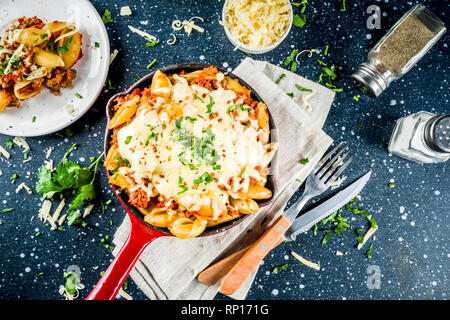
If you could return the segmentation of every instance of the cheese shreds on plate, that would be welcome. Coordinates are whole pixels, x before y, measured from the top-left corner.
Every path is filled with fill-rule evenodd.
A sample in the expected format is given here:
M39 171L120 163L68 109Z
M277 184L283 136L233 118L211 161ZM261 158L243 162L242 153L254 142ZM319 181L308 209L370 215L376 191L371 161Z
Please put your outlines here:
M2 154L5 158L9 159L10 157L10 153L4 148L0 145L0 154Z
M72 104L68 104L64 106L65 110L69 116L75 116L75 109L73 105Z
M123 16L127 16L132 14L131 8L128 6L124 6L120 8L120 15Z
M172 28L177 31L183 29L188 35L189 36L192 32L194 30L198 31L202 33L204 32L204 28L201 27L195 24L195 19L198 19L203 22L204 20L203 18L194 16L196 17L193 17L188 20L181 21L179 20L174 20L172 23Z
M30 150L30 147L27 142L26 142L24 138L20 137L14 137L13 142L20 147L23 148L23 152L26 152Z
M251 49L255 49L269 46L279 41L288 29L290 23L292 7L288 0L274 0L270 1L260 0L229 0L225 9L224 20L219 22L226 28L235 40L247 46Z
M362 242L360 243L358 243L357 248L358 250L362 248L362 247L367 241L374 233L378 228L378 226L374 227L371 227L366 233L363 238Z
M291 255L300 262L305 265L309 267L319 271L320 270L320 266L318 263L314 263L302 257L293 251L291 251Z

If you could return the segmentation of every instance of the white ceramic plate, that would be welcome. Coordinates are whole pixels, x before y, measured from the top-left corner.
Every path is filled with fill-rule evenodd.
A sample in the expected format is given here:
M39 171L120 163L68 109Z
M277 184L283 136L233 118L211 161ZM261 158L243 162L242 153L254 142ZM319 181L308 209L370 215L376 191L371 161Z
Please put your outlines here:
M9 107L0 113L0 133L13 136L39 136L55 132L68 126L81 117L94 103L102 90L108 73L110 50L108 35L101 18L91 3L86 0L13 0L3 0L0 9L0 29L1 33L14 19L24 16L29 17L36 16L44 21L44 23L57 20L62 21L75 22L82 35L82 48L83 56L73 67L77 73L77 78L72 82L73 86L69 88L62 88L60 96L54 96L48 89L44 89L41 93L27 100L21 101L20 109ZM66 110L66 105L72 105L75 110L72 116ZM75 97L76 92L81 95L82 99ZM95 46L96 41L101 45L97 49Z

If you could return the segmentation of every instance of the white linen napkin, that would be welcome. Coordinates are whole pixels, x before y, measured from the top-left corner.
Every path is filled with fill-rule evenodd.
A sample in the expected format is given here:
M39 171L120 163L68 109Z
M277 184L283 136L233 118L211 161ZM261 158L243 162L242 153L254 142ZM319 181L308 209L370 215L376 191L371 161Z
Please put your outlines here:
M304 181L313 167L323 155L332 142L331 138L323 132L321 128L329 112L335 93L325 87L286 70L266 62L246 58L233 72L249 84L261 97L268 107L276 125L279 139L278 156L278 166L276 176L278 189L272 204L260 209L235 227L216 235L186 240L181 240L174 237L165 237L154 240L144 251L130 274L133 280L150 299L213 299L219 289L219 283L211 287L203 285L196 280L196 276L213 262L217 261L257 240L274 219L282 212L288 201L301 184L297 180ZM129 234L130 226L130 218L126 217L114 236L113 242L116 246L112 255L117 254ZM244 300L256 274L256 270L231 298ZM296 88L296 84L313 91L311 92L300 91ZM307 165L300 164L301 159L309 158ZM286 75L276 84L282 74ZM294 93L293 97L287 94Z

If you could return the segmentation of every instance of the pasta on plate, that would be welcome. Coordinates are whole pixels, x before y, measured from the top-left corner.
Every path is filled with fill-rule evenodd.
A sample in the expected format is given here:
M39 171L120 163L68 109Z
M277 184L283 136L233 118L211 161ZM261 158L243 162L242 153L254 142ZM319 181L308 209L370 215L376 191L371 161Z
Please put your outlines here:
M206 228L236 219L242 215L254 213L260 208L255 200L268 199L273 195L265 186L270 164L276 150L276 145L270 141L269 115L265 104L252 99L250 90L231 77L225 75L212 66L198 71L167 75L159 70L154 74L151 86L116 99L109 126L112 131L110 145L105 162L109 175L109 181L128 194L129 202L143 214L146 222L157 227L168 228L171 233L181 239L192 238L201 234Z
M44 87L49 89L56 95L60 95L60 88L67 88L72 86L72 80L76 78L76 72L70 68L82 57L82 36L73 23L56 21L44 24L42 20L36 17L29 18L23 17L13 21L0 37L0 113L8 106L20 107L20 100L28 99L41 92Z

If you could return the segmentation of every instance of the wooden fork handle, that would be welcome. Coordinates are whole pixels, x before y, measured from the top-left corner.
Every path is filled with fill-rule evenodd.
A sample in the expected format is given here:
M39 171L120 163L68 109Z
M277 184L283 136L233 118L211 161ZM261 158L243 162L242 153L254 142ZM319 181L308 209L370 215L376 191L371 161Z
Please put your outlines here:
M237 290L248 277L258 266L263 259L278 242L291 225L293 223L282 215L269 228L244 254L225 276L222 281L220 287L222 293L228 295L234 294Z
M215 284L229 272L232 268L246 252L250 249L253 244L252 244L230 255L216 263L207 268L200 273L197 278L199 282L206 285L211 286ZM282 236L279 240L274 247L278 246L281 243L286 239Z

